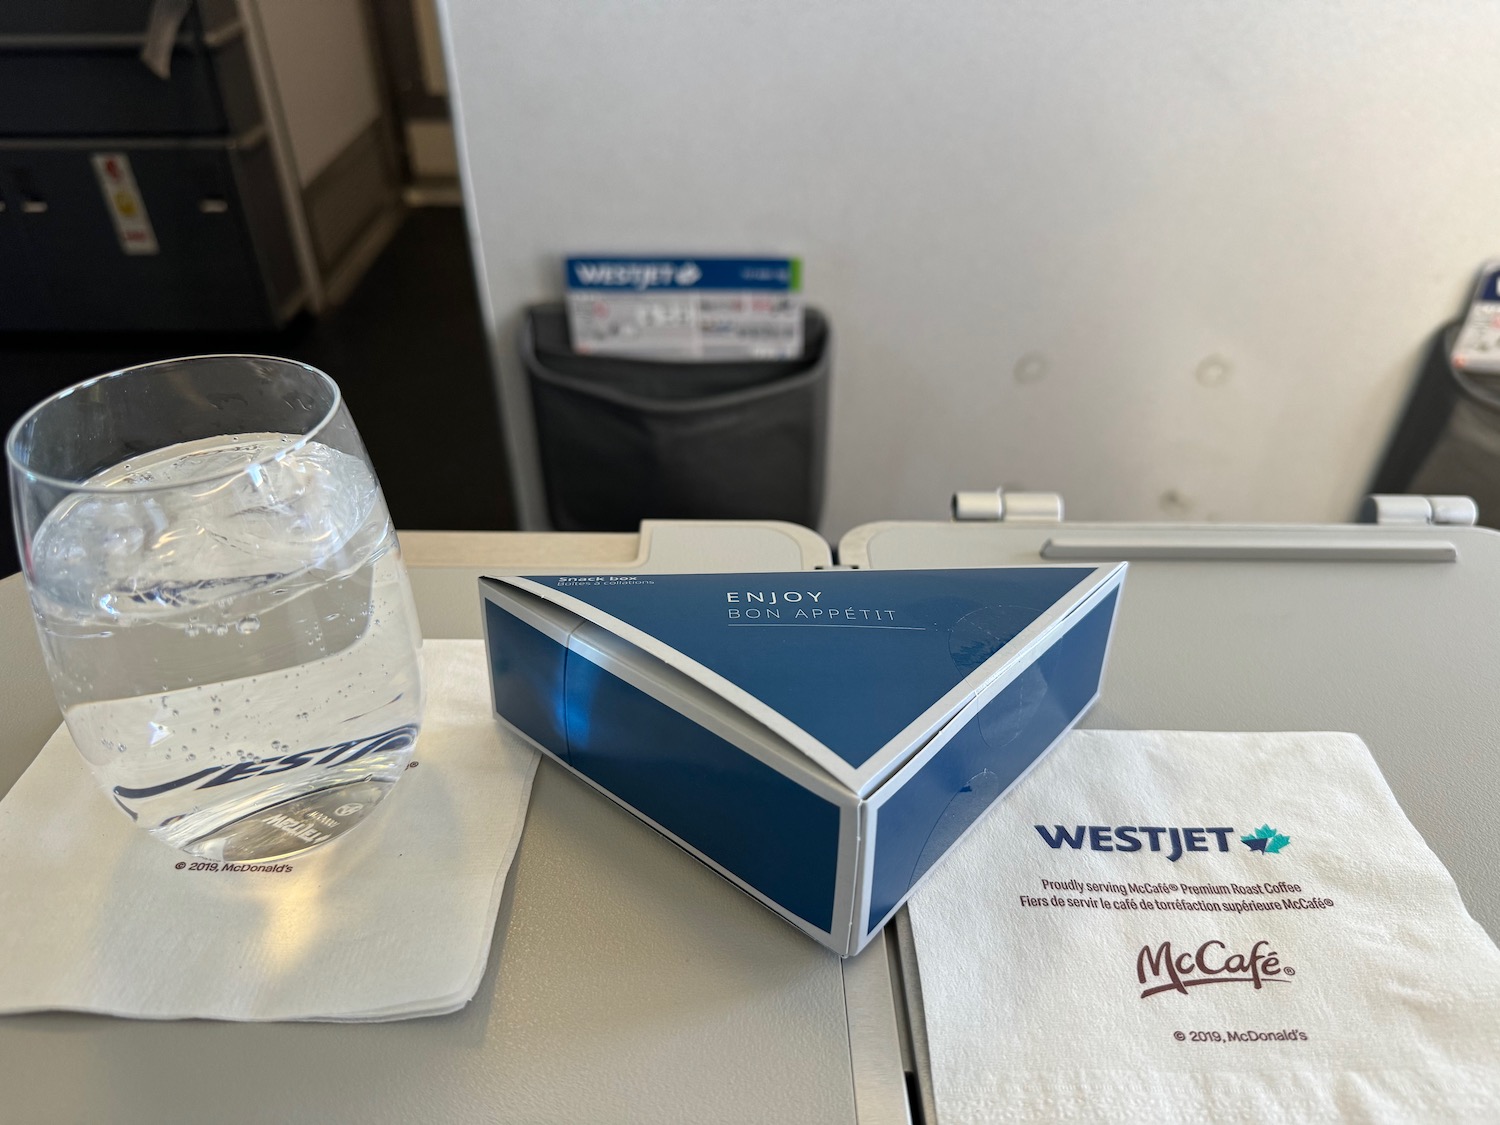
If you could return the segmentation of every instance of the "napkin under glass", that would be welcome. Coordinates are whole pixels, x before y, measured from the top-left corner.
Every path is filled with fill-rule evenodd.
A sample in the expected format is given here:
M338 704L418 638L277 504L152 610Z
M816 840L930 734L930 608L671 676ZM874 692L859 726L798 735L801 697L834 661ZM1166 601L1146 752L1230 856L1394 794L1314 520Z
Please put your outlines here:
M515 735L501 730L492 713L484 648L481 641L427 640L422 650L427 709L411 763L400 782L365 823L325 847L274 864L206 865L153 839L117 811L97 786L64 727L58 730L0 805L0 1013L70 1010L154 1019L381 1021L449 1013L473 997L486 965L504 886L520 838L538 755Z

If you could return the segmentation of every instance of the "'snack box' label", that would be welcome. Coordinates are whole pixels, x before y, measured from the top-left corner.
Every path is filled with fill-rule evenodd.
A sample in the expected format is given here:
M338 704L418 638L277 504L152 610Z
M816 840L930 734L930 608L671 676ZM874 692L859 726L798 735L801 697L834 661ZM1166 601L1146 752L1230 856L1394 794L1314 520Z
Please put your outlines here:
M821 571L765 574L551 576L481 579L485 632L497 714L548 754L841 956L855 953L886 923L920 880L983 812L1083 714L1098 693L1126 564L921 571Z

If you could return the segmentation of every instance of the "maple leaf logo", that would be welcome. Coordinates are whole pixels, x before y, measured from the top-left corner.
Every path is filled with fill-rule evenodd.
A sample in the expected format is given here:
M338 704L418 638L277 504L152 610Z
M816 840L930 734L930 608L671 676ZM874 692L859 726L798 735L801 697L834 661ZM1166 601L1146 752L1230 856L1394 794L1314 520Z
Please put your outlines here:
M1253 834L1241 837L1241 841L1253 851L1263 854L1276 854L1291 842L1291 838L1280 833L1269 825L1263 824L1260 828L1256 829Z

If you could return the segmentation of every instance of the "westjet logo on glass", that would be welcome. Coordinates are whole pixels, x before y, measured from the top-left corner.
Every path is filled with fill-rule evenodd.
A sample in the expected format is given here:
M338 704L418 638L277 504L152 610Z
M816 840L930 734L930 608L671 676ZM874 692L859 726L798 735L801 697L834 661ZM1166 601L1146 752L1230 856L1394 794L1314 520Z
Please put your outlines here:
M1098 852L1143 852L1163 853L1169 861L1176 862L1183 854L1193 852L1230 852L1230 839L1237 833L1233 827L1200 827L1075 825L1071 828L1058 824L1050 829L1043 825L1033 825L1042 839L1053 850L1066 846L1074 850L1086 849ZM1240 837L1241 842L1263 856L1269 851L1273 854L1290 841L1290 837L1281 837L1267 827L1250 836ZM1267 838L1281 839L1284 843L1268 848Z
M250 777L262 777L308 767L334 768L346 766L372 754L403 750L414 743L418 728L412 724L363 738L267 758L247 758L222 766L211 766L150 786L138 788L115 786L112 791L117 803L134 819L138 814L125 802L153 797L191 785L203 789L232 784Z

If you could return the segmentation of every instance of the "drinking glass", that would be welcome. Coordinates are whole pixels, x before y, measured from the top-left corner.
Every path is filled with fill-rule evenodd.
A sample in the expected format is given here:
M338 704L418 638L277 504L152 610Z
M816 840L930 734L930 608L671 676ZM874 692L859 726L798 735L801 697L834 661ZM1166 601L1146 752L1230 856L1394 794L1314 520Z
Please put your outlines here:
M21 418L7 439L13 507L22 564L50 677L73 741L113 803L156 838L204 860L245 862L282 858L331 841L368 817L398 781L412 752L422 712L418 628L398 543L374 472L334 381L313 367L280 358L220 354L170 360L105 374L52 396Z

